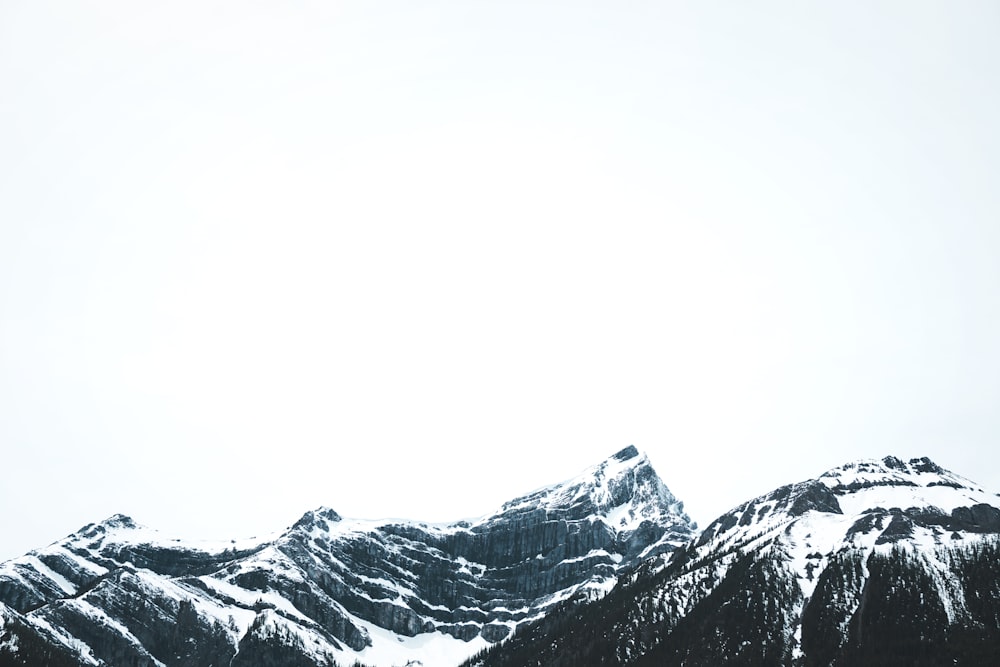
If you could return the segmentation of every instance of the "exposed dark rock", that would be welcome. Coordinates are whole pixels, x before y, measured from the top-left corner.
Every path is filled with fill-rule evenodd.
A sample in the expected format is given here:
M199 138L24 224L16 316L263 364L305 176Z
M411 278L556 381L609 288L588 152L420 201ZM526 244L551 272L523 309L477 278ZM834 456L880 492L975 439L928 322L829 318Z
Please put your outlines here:
M917 483L909 479L901 480L886 479L884 480L860 480L852 482L848 484L839 484L831 489L837 495L843 495L865 489L886 486L886 487L899 486L906 486L917 487Z
M876 544L895 543L902 539L908 538L913 535L913 522L906 516L901 513L894 514L892 519L876 540Z
M882 461L887 468L899 470L906 470L906 465L903 461L898 458L894 456L886 456Z
M69 538L37 553L38 560L12 564L0 573L0 601L66 633L74 642L92 647L94 658L121 667L213 665L317 665L328 659L323 649L362 651L373 643L365 622L405 638L439 630L466 642L480 635L492 643L510 636L512 626L544 612L557 594L564 597L583 585L605 583L637 565L642 555L667 553L692 536L694 526L644 457L630 446L576 479L517 498L483 521L457 523L445 528L407 522L370 523L370 527L345 526L339 514L325 507L305 513L286 533L271 541L204 551L179 541L153 540L131 519L120 514L98 524L89 524ZM624 519L617 525L608 524L611 511ZM251 628L244 633L249 612L257 614ZM219 607L233 610L227 622Z
M739 522L737 515L743 508L739 508L732 513L725 514L718 518L707 527L698 538L698 547L706 544L719 535L724 533L737 526Z
M796 494L789 507L788 513L794 517L798 517L810 510L836 514L843 514L836 496L824 483L817 481L811 481L804 484L796 485Z
M922 473L940 474L944 472L942 468L926 457L925 457L911 459L909 462L910 466L917 472Z
M605 598L584 604L566 603L535 623L520 626L512 638L468 662L467 667L569 667L579 665L615 665L624 667L701 666L725 664L802 667L865 665L992 665L1000 651L1000 507L927 459L902 460L890 457L882 461L864 461L831 471L818 481L786 486L741 505L712 522L697 539L674 551L669 561L655 560L641 566ZM847 529L836 515L876 497L902 506L871 506L854 516ZM959 498L970 504L947 513L929 503L931 499L951 508ZM814 582L808 599L803 598L801 582ZM878 486L888 491L843 498ZM949 487L926 493L927 486Z
M502 624L494 624L490 623L482 627L481 634L486 641L493 643L501 641L509 636L510 632L509 626Z
M952 521L948 527L954 530L963 530L980 533L990 532L988 533L1000 532L1000 509L986 504L977 504L970 507L958 507L951 513Z
M627 461L640 456L639 452L635 446L630 445L616 453L611 458L618 461Z

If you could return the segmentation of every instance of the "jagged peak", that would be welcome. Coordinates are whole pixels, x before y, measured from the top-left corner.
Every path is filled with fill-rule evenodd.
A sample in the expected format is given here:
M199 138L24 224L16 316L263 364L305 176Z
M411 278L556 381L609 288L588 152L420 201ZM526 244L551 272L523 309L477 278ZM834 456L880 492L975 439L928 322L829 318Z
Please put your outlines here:
M132 517L121 513L117 513L97 523L91 523L82 527L77 531L76 535L89 536L100 533L105 533L111 530L137 530L145 528L136 522Z
M113 535L117 535L119 539L133 539L139 535L148 535L156 532L139 523L131 517L121 513L117 513L97 523L86 524L74 533L65 537L57 543L78 543L82 541L86 543L93 541L101 541Z
M930 473L939 474L948 472L939 466L927 457L913 458L906 462L892 455L883 458L882 463L885 467L896 470L909 472L912 471L918 473Z
M628 474L629 471L649 465L648 458L632 445L623 449L597 464L589 467L573 477L562 482L546 486L507 502L502 508L509 509L530 503L536 504L545 499L547 507L571 503L580 497L593 491L608 481Z
M337 512L327 506L322 506L315 509L307 511L300 518L292 527L293 529L298 528L310 529L317 525L323 525L329 522L342 522L342 518Z
M625 475L630 470L647 468L652 471L652 466L647 454L641 451L633 445L629 445L599 463L584 470L569 482L596 476L615 477Z
M633 445L629 445L613 455L609 460L627 461L634 458L639 457L646 458L644 454L640 454L639 450Z
M331 508L326 506L322 506L310 512L317 517L330 521L337 522L343 521L341 515Z
M720 551L752 543L761 544L791 530L794 525L803 522L805 534L827 532L845 544L864 539L889 541L903 535L896 524L897 534L879 537L890 517L902 516L906 519L923 526L944 526L980 531L1000 523L1000 513L994 500L973 482L942 468L927 457L913 458L907 461L895 456L887 456L881 459L860 459L829 470L816 479L783 486L738 506L714 520L696 541L697 548L713 543Z
M122 528L131 529L140 527L132 517L121 513L117 513L101 522L101 524L107 527Z
M592 516L603 520L620 533L630 533L646 520L692 530L696 526L684 512L683 505L669 490L653 468L646 454L630 445L566 481L540 489L505 503L497 514L484 521L513 512L540 511L577 519Z
M947 472L927 457L912 458L907 461L893 455L888 455L880 459L874 459L864 458L849 462L830 470L826 474L834 473L841 470L879 471L892 470L904 472L917 472L936 473Z
M907 461L895 456L890 455L880 459L862 459L839 466L822 474L819 479L836 490L851 490L874 485L883 486L934 486L943 485L958 488L976 488L972 482L941 467L927 457L912 458Z

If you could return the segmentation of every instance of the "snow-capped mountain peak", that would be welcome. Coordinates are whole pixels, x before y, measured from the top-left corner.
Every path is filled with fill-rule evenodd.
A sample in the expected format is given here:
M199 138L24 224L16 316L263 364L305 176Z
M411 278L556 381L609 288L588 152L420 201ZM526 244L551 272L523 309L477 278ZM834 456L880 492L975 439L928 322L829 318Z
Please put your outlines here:
M945 528L977 532L977 526L972 516L993 525L978 507L998 504L997 496L984 491L971 481L942 468L926 457L912 459L906 462L891 455L880 460L868 459L852 462L825 472L819 478L785 486L742 504L718 518L699 536L699 546L717 541L716 548L723 544L744 545L753 540L766 540L800 520L810 511L841 516L824 520L847 524L840 538L857 541L883 523L877 517L903 515L926 527L940 540ZM886 533L882 543L889 542L893 533Z
M475 663L477 667L545 665L608 664L624 666L746 664L760 665L947 664L993 664L1000 646L1000 498L927 459L889 458L851 462L809 480L784 486L734 507L711 523L698 538L662 559L649 560L610 595L580 609L572 609L544 620L540 629L515 636L495 661L491 655Z
M0 621L17 628L16 641L64 656L67 665L128 664L253 664L260 651L282 651L288 664L328 665L339 664L397 665L417 660L429 664L448 666L510 635L519 624L535 619L566 598L596 598L615 585L620 571L634 567L645 553L666 553L691 537L693 526L644 456L631 446L570 480L508 502L497 512L477 521L435 526L412 521L347 519L325 506L307 512L285 531L258 539L205 542L169 539L121 514L88 526L46 548L0 565ZM181 634L162 635L162 628L183 626L183 643L171 644Z
M324 506L306 512L291 528L310 529L317 527L327 530L330 530L330 524L342 523L343 519L337 512L330 508Z
M849 491L865 487L880 486L918 487L947 486L958 489L965 488L974 491L983 491L972 482L944 469L926 457L912 459L907 462L893 456L888 456L880 460L865 459L843 465L823 473L819 478L832 488Z
M519 515L531 514L548 520L601 521L629 554L646 556L671 551L692 537L696 526L684 511L684 505L668 489L653 468L647 455L630 445L566 481L540 489L505 503L497 512L480 520L474 525L487 525L497 521L508 521Z
M644 519L653 520L670 515L687 517L683 512L683 504L674 497L653 469L647 455L638 451L634 446L629 446L598 464L590 467L567 481L540 489L506 503L497 514L501 515L519 508L543 509L547 512L579 518L594 516L606 519L610 526L619 531L634 530Z
M672 565L685 573L678 578L677 592L707 578L719 582L750 553L773 564L788 583L783 594L789 596L788 618L798 619L812 596L830 594L823 582L839 574L846 563L864 563L874 554L884 557L901 551L919 554L933 573L946 566L937 563L935 553L979 545L984 535L1000 534L1000 499L970 481L944 469L925 457L903 460L891 455L880 460L860 460L829 470L813 480L787 485L740 505L713 521L692 545L679 552ZM942 583L942 598L948 604L962 606L962 601L954 598L962 588L953 579ZM801 627L786 627L788 645L800 650ZM867 575L861 569L851 586L862 586ZM850 595L861 595L854 588ZM852 597L849 606L859 600Z

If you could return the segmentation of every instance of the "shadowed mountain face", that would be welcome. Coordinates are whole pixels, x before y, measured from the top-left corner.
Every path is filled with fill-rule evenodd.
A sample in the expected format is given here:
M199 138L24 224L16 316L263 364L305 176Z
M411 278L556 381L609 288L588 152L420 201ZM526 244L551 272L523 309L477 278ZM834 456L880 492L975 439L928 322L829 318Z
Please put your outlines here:
M511 641L488 650L468 663L482 667L533 665L890 665L991 664L1000 649L1000 498L924 459L904 461L889 456L881 461L862 461L831 470L816 479L783 487L740 505L711 523L695 540L668 555L650 558L605 598L586 604L569 602L522 629Z
M427 665L452 665L511 634L516 627L568 599L595 599L613 587L620 573L647 559L668 553L692 538L694 526L644 457L631 446L566 482L517 498L482 520L441 526L413 522L348 520L325 508L308 512L287 531L267 539L213 543L171 541L121 515L84 528L59 542L0 565L0 665L318 665L347 664L396 665L415 660Z

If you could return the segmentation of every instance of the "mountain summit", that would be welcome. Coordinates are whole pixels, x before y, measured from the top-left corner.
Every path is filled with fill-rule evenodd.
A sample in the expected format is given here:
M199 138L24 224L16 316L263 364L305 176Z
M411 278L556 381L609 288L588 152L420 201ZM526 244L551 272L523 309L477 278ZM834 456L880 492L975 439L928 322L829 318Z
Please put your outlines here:
M643 455L631 446L565 482L519 497L479 520L442 526L412 522L347 519L327 507L307 512L286 531L263 539L209 543L166 539L122 514L88 526L56 543L0 565L0 665L112 666L282 665L416 664L450 666L510 635L515 628L570 599L598 599L615 585L620 573L631 569L651 554L668 553L694 536L694 526Z
M664 559L651 559L606 597L585 606L568 607L519 630L518 636L498 650L486 652L471 664L487 667L597 665L890 665L991 664L1000 650L1000 497L922 457L905 461L892 456L879 460L862 460L835 468L814 479L787 485L737 506L711 523L697 538Z
M626 554L642 558L651 554L671 551L690 539L696 526L684 511L683 503L673 496L654 470L647 456L630 445L602 462L559 484L543 488L508 502L495 514L477 523L478 526L497 521L510 522L515 516L543 511L549 519L558 518L569 521L599 520L611 533Z

